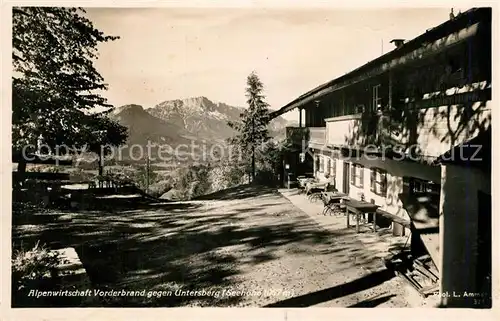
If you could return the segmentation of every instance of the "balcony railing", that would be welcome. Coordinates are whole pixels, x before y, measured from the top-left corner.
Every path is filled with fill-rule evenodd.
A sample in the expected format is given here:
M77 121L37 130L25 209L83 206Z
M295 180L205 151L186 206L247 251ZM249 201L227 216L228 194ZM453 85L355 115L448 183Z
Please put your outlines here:
M324 145L326 142L326 127L311 127L309 128L310 132L310 142L319 145Z
M287 127L286 130L286 138L293 142L293 143L297 143L299 144L304 140L308 140L309 138L309 131L307 127Z
M308 144L312 143L316 145L324 145L326 141L326 127L286 127L286 137L296 144L302 144L303 141Z

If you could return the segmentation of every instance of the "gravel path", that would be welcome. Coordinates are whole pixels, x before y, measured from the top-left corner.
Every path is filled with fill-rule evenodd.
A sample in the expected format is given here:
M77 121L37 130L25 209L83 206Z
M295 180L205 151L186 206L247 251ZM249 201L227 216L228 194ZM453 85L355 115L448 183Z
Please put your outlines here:
M138 296L101 297L100 303L105 306L244 306L261 307L265 306L286 307L406 307L405 290L401 280L385 270L376 251L360 242L352 230L328 231L280 195L270 190L247 188L221 196L190 202L159 204L145 204L120 208L114 206L111 202L124 202L120 199L106 200L112 211L87 211L61 216L66 221L44 225L45 231L39 231L48 242L54 241L62 247L74 247L88 274L94 288L100 290L113 290L144 291ZM17 229L22 239L22 226Z
M204 205L208 212L217 211L238 219L238 223L229 223L230 229L239 230L258 229L264 227L269 231L258 238L250 239L243 239L241 244L219 248L211 252L216 256L230 258L225 264L239 271L227 288L248 292L235 306L317 307L367 307L371 306L390 307L408 307L404 298L406 294L402 281L386 271L381 261L358 241L352 230L341 230L334 234L324 229L309 217L278 195L266 194L265 196L239 201L209 201ZM236 212L240 213L236 216L231 216Z

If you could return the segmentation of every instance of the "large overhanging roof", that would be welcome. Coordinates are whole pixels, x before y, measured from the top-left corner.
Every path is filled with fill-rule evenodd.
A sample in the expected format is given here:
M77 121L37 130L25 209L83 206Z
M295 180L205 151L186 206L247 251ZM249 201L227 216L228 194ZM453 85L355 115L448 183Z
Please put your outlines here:
M436 27L429 29L423 34L385 54L346 74L338 78L334 79L311 90L300 96L280 109L271 113L271 118L277 117L300 106L306 101L318 98L324 94L324 90L334 86L342 87L342 84L358 76L366 78L373 76L371 71L375 68L394 59L397 59L418 49L429 43L450 35L450 34L472 25L480 21L488 20L491 21L491 8L473 8L459 15L452 20L449 20Z

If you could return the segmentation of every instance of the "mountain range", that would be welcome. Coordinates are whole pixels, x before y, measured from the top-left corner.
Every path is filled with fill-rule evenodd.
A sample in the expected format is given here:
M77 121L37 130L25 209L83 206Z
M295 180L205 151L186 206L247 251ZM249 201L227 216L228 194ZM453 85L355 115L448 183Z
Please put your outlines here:
M167 144L172 147L193 142L206 142L207 146L223 142L237 132L228 125L229 121L237 122L245 108L232 106L222 103L215 103L204 96L190 98L165 101L153 107L146 109L139 105L131 104L115 108L110 116L129 129L128 144L146 145L149 141L160 144ZM289 126L289 122L280 116L271 121L269 126L270 136L277 138L283 138L285 134L285 127Z

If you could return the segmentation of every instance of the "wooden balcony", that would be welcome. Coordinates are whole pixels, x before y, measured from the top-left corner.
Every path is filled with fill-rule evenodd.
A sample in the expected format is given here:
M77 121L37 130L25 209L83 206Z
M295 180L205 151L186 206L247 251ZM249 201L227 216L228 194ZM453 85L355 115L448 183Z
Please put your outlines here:
M377 146L382 149L387 148L406 154L414 154L423 159L431 160L443 154L455 146L474 137L479 133L489 128L491 124L491 101L474 103L470 109L456 105L408 110L403 113L397 114L385 113L381 115L367 113L337 117L326 119L326 145L356 147Z
M309 127L310 135L310 143L314 143L313 144L322 146L325 145L326 141L326 127Z
M291 140L294 144L302 146L303 144L309 146L318 146L316 147L324 146L326 142L326 127L286 127L286 137Z

